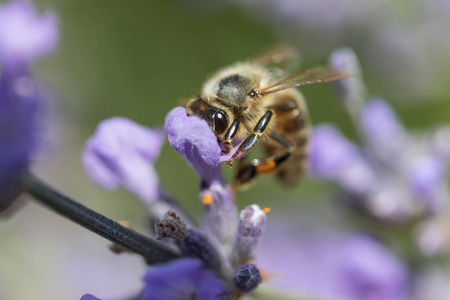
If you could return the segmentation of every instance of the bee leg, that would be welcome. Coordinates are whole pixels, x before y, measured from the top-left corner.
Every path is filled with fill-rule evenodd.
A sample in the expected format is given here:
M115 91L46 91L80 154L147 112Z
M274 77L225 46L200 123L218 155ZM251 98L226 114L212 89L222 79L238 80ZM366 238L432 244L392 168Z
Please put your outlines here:
M233 148L232 141L238 131L240 123L236 118L232 123L225 135L224 142L226 149L222 154L227 153L229 153L232 148Z
M258 122L253 131L253 133L244 140L236 151L231 157L231 158L227 160L227 165L231 166L233 161L235 160L237 156L241 156L244 155L249 152L251 148L255 145L258 140L263 133L267 126L273 114L273 112L269 110L261 118Z
M284 162L291 154L295 148L292 143L287 140L282 136L275 132L269 136L273 139L278 142L286 148L286 151L279 154L271 156L262 161L254 159L248 164L240 166L232 186L236 189L238 187L248 183L259 174L270 173L274 171L280 163Z

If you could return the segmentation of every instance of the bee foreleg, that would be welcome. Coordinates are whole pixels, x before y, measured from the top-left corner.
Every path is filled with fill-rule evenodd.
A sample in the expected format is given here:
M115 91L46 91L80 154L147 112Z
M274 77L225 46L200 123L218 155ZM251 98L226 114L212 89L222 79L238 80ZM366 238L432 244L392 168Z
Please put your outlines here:
M255 145L258 140L263 133L267 126L273 114L273 112L269 110L264 115L258 122L253 131L253 133L244 140L236 151L231 157L231 158L227 160L227 165L231 166L233 161L235 160L237 156L242 156L249 152L251 148Z
M276 169L278 165L287 159L295 149L294 145L278 133L275 132L270 135L270 137L278 142L282 145L286 147L286 151L276 155L271 156L262 161L254 159L248 164L240 166L238 172L234 181L233 186L236 188L249 182L257 175L263 173L271 173Z
M224 144L226 148L226 152L224 153L229 153L232 148L233 148L232 141L232 140L238 131L240 123L239 120L235 119L227 131L224 138Z

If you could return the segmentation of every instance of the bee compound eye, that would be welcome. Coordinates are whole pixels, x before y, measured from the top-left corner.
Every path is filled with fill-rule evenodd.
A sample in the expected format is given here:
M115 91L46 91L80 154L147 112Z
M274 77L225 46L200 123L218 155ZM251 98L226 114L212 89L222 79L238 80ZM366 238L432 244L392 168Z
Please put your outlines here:
M215 113L213 118L214 130L215 134L221 134L226 131L226 130L228 127L228 116L224 111L220 110Z
M253 90L247 95L252 98L256 97L256 93L255 90Z

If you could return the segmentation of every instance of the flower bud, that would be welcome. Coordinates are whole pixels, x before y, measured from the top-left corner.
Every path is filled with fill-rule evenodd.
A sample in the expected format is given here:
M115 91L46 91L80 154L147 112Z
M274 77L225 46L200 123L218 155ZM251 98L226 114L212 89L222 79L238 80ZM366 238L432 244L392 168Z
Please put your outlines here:
M251 264L247 264L238 268L235 273L233 277L233 281L236 288L246 293L253 291L262 281L262 279L259 270L255 265Z
M180 241L186 237L187 231L187 227L185 222L177 216L175 212L169 209L164 215L163 220L156 219L155 224L156 240L160 240L167 237L170 237Z
M361 75L361 71L357 56L353 50L349 48L340 48L333 52L330 57L330 64L334 69L350 76L351 77L339 80L333 82L333 86L335 87L336 93L339 98L352 113L356 113L364 100L366 92L363 80Z
M261 236L264 232L266 228L266 215L265 211L261 209L258 205L251 205L242 210L240 214L240 220L235 248L238 257L244 260L251 254L253 250L256 246Z
M213 245L208 237L204 233L192 228L188 228L186 236L181 242L180 240L179 246L183 255L189 257L194 257L202 260L205 266L213 270L220 270L220 257L216 249Z
M235 237L238 224L237 210L234 201L234 197L231 188L223 182L218 181L214 181L209 185L203 182L203 187L201 188L200 195L203 200L203 207L205 215L204 222L209 234L211 233L214 236L223 244L230 244L234 242Z

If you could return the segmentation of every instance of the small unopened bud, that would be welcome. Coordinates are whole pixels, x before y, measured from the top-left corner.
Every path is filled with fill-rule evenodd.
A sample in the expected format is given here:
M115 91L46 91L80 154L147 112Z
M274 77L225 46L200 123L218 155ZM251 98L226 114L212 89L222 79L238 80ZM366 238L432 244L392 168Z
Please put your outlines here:
M236 230L238 224L236 206L234 202L234 196L230 187L222 182L216 181L210 184L205 182L202 183L200 195L202 199L205 216L204 220L205 224L205 228L208 228L211 234L215 236L222 244L229 244L233 243L236 235Z
M164 215L163 220L156 219L155 224L156 240L160 240L167 237L173 238L180 241L186 237L187 227L184 221L177 216L175 212L169 209Z
M220 270L220 257L216 249L213 245L208 237L203 233L190 227L187 231L186 237L178 244L183 255L183 256L194 257L199 259L204 262L205 266L213 270Z
M253 264L247 264L238 268L235 273L233 277L233 282L235 287L241 291L247 293L252 291L262 282L262 278L259 269Z
M348 110L352 113L358 112L360 107L363 102L366 95L366 90L361 73L361 70L358 59L354 51L349 48L341 48L334 51L331 55L329 60L332 67L336 70L349 75L351 77L338 80L333 82L333 86L335 87L336 93L339 98L346 106Z
M260 238L264 232L266 228L266 213L267 209L262 209L257 205L251 205L242 210L240 214L240 220L235 248L236 253L241 260L246 260L256 246Z

